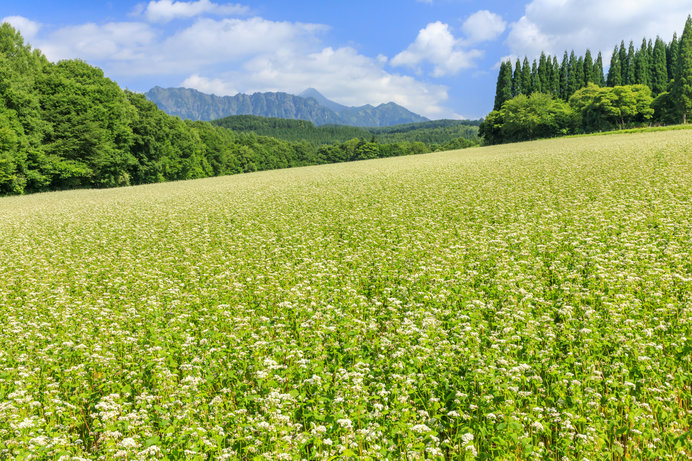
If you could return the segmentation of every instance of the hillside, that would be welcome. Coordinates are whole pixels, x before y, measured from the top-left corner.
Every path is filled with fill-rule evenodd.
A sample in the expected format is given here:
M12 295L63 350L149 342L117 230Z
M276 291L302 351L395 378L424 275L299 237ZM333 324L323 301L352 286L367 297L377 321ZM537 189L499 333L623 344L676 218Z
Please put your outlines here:
M3 458L160 459L236 459L272 458L313 459L456 459L549 459L691 459L689 435L692 371L692 157L692 130L540 141L459 151L107 190L72 191L0 198L0 319L0 450Z
M211 121L211 124L238 132L250 132L291 142L306 141L320 145L342 143L354 138L373 139L379 143L416 142L423 142L434 150L436 146L441 146L460 139L476 141L480 121L456 120L441 120L398 125L388 127L370 128L341 125L332 125L316 126L310 122L302 120L292 120L244 115L227 117Z
M347 107L328 100L314 89L305 90L300 97L284 93L255 93L251 95L241 94L223 97L202 93L196 90L183 88L167 88L155 87L146 93L146 97L167 113L184 119L207 121L234 115L250 115L288 119L308 120L317 125L335 124L366 127L376 127L426 121L426 118L413 113L394 103L382 104L376 107L369 105L358 107Z
M281 168L417 154L439 149L468 147L476 142L457 137L442 145L407 140L410 136L400 136L384 142L372 141L371 136L361 137L362 131L341 142L332 136L329 146L294 136L295 141L287 141L247 131L233 131L204 122L184 121L159 109L143 95L123 90L100 69L80 60L64 60L57 63L50 63L41 52L25 44L22 36L8 24L1 24L0 33L0 196L80 188L103 188L199 178ZM312 99L295 99L329 117L333 112L320 106ZM274 98L290 101L293 96L273 93Z

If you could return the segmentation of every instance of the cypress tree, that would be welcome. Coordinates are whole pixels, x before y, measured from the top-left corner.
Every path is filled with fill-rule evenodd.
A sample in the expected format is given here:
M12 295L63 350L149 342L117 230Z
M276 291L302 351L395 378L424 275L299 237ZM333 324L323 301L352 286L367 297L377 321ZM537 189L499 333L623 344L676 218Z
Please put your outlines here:
M568 99L569 85L569 72L568 55L566 51L564 53L562 62L560 68L560 89L559 93L561 99L566 100Z
M635 65L634 58L635 53L634 46L631 40L628 48L627 59L626 71L625 84L628 85L635 84L635 74L634 69ZM623 71L624 74L624 68Z
M673 33L673 38L670 44L667 48L667 65L668 75L670 79L674 78L676 73L677 61L678 57L679 45L678 40L677 33Z
M552 93L554 97L559 98L560 96L560 69L556 55L552 57L552 70L551 74L552 82L551 86L552 88Z
M529 62L527 57L524 57L522 64L522 90L523 94L527 96L531 94L531 70Z
M686 125L688 116L692 111L692 16L688 16L684 30L680 39L677 60L671 94L675 102L682 113L682 123Z
M643 39L641 47L635 54L635 64L634 68L635 76L635 83L645 85L651 87L650 64L650 59L646 39Z
M517 58L513 75L512 80L512 98L522 94L521 79L521 64L519 59Z
M627 85L627 51L625 47L624 41L621 41L620 47L618 52L620 65L620 85Z
M622 85L622 76L620 58L620 54L617 46L616 46L610 61L610 65L607 78L607 86L612 87Z
M540 88L540 92L549 93L549 81L547 59L545 53L541 51L538 67L538 77Z
M575 77L576 87L575 92L585 86L585 82L586 78L585 73L585 65L583 57L579 56L576 62L576 68Z
M567 94L564 100L568 100L578 89L577 74L577 60L575 56L573 49L570 54L569 62L568 67L568 73Z
M582 86L586 86L590 82L596 83L594 76L594 65L592 56L591 52L588 48L585 54L583 66L583 71L584 77Z
M494 105L494 110L499 110L504 102L511 99L512 90L512 68L511 63L507 61L500 64L500 70L496 87L496 93Z
M543 89L544 93L549 94L553 94L553 89L552 85L553 81L552 74L553 69L552 68L552 61L550 55L546 55L546 60L544 65L545 67L545 77L546 81L543 85Z
M653 63L651 71L651 86L653 94L657 95L665 91L669 80L666 55L666 44L657 36L653 50Z
M536 60L534 59L532 64L531 73L531 93L542 92L541 84L538 73L537 64Z
M605 86L605 81L603 65L603 60L601 52L599 51L596 61L594 65L594 83L600 86Z

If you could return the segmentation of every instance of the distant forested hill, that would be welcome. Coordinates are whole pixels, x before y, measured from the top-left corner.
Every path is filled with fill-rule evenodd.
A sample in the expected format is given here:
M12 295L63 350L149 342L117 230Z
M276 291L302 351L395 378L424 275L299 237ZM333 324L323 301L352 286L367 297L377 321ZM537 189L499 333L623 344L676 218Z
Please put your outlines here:
M212 120L234 115L252 115L288 119L308 120L319 126L333 124L367 127L380 127L401 124L428 121L426 118L411 112L395 103L382 104L376 107L369 105L357 107L347 107L329 100L313 89L306 90L299 96L283 93L255 93L251 95L243 94L222 97L203 93L192 89L155 87L146 93L146 97L167 113L189 120Z
M442 120L405 124L388 127L367 128L341 125L332 125L316 126L311 122L303 120L291 120L243 115L222 118L211 122L214 125L241 132L252 132L259 135L269 136L287 141L305 141L319 145L342 143L354 138L372 139L380 143L413 142L421 142L429 146L441 146L458 139L473 140L477 138L479 121L459 120Z

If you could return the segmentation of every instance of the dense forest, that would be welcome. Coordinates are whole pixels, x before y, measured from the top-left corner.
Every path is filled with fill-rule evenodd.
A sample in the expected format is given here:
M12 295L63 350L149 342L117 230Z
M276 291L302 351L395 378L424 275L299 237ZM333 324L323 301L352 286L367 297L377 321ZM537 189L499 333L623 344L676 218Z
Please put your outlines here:
M110 187L206 177L279 168L423 153L439 148L439 144L400 140L395 130L381 132L381 143L369 131L365 137L354 131L353 138L325 145L303 139L283 140L254 133L231 130L205 122L184 121L160 110L143 95L123 90L99 69L78 60L66 60L51 64L41 52L25 44L21 35L7 23L0 26L0 195L93 187ZM475 143L463 138L455 139L450 135L444 143L449 148L460 148ZM401 130L412 131L405 125Z
M440 120L414 123L384 127L374 127L370 128L340 125L330 125L316 126L311 122L303 120L296 120L251 116L247 115L240 115L223 118L210 122L214 125L241 132L253 132L259 135L268 136L287 141L299 141L304 140L318 145L342 143L354 138L369 139L379 143L423 142L432 150L438 150L451 143L461 143L465 141L469 145L477 144L477 137L479 121L463 120Z
M517 59L514 67L507 61L501 64L498 77L494 108L480 127L480 133L486 143L509 142L574 133L584 133L609 130L653 123L662 124L686 123L692 107L692 17L688 17L680 40L675 33L670 43L665 43L659 36L653 41L645 38L637 49L632 41L627 48L624 41L614 48L606 73L601 52L594 58L588 49L584 56L576 57L574 53L564 53L561 61L544 53L530 65L528 58Z

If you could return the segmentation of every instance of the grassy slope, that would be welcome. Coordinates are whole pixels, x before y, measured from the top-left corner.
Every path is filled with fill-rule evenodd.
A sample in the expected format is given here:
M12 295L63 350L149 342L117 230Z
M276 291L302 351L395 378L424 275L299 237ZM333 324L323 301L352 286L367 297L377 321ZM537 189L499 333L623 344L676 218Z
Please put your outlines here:
M142 452L149 443L176 457L185 449L215 457L277 452L327 457L340 449L358 456L401 456L402 451L455 454L476 450L484 457L525 458L533 450L553 459L627 455L635 459L692 455L683 435L689 430L692 291L692 131L672 131L543 141L418 156L295 169L112 190L62 192L0 199L0 322L0 454L14 458L23 450L37 450L35 437L51 437L56 446L85 457Z

